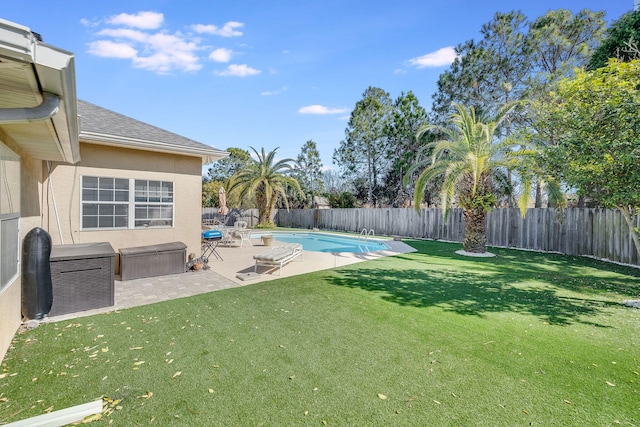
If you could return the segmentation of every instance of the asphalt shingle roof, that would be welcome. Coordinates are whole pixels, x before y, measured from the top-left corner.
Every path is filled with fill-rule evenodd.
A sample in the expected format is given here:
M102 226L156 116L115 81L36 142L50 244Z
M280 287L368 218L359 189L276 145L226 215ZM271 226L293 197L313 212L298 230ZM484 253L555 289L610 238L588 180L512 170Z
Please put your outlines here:
M128 139L132 139L165 145L173 145L178 149L182 148L194 150L203 150L205 154L210 154L212 150L223 152L223 151L196 141L151 125L134 119L118 113L78 99L77 103L81 134L97 134L124 138L124 143Z

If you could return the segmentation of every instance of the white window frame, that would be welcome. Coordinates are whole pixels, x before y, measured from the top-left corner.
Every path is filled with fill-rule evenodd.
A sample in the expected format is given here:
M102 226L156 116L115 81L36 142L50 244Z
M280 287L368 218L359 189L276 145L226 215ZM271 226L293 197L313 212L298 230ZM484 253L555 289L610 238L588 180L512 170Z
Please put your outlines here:
M80 187L80 230L85 231L126 230L138 229L175 228L175 182L155 179L121 178L86 175L82 175ZM99 205L127 206L126 218L127 222L125 226L100 227L100 215L98 206L97 223L96 227L85 227L85 205ZM84 190L91 190L95 188L85 187L85 178L92 178L108 180L114 180L113 196L114 200L84 200ZM126 200L115 200L116 191L115 186L116 179L126 180L128 196ZM142 208L155 213L143 218L136 218L136 210L140 215ZM160 192L149 192L149 183L159 183ZM140 185L142 183L146 183L146 190L142 192L136 188L136 184ZM161 216L165 211L170 211L170 215ZM100 185L96 189L99 199ZM160 218L154 217L159 212ZM114 225L116 215L114 211ZM150 224L155 221L155 224Z
M0 217L0 252L1 256L0 267L0 293L12 283L13 283L20 273L21 265L21 239L20 218L20 214L2 214ZM10 221L15 221L16 228L13 234L16 240L14 242L14 246L10 243L11 235L7 236L6 233L3 233L4 225ZM2 271L5 264L5 260L7 265L11 264L11 268L15 265L15 270L10 272L11 276L6 276L6 271ZM7 249L11 248L15 246L15 253L7 253ZM15 258L15 264L12 262Z

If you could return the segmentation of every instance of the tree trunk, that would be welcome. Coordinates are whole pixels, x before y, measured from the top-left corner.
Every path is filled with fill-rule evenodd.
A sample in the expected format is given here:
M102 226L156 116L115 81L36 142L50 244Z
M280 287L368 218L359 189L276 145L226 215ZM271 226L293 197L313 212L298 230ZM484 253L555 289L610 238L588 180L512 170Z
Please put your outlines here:
M640 239L638 231L636 231L634 222L636 217L637 213L633 211L633 210L626 206L618 206L618 208L621 212L629 228L633 242L637 252L639 259L640 257Z
M271 222L271 221L268 203L268 199L266 191L261 184L256 190L256 199L258 210L258 224L267 224Z
M534 207L537 208L541 208L542 206L542 186L539 180L536 182L535 197L535 203Z
M463 209L463 214L465 221L465 235L463 244L463 248L466 252L477 253L482 253L486 252L486 234L485 230L486 212L481 208L476 209Z
M513 208L515 205L515 201L513 193L513 179L511 169L507 170L507 178L509 185L511 189L509 193L507 202L509 208Z

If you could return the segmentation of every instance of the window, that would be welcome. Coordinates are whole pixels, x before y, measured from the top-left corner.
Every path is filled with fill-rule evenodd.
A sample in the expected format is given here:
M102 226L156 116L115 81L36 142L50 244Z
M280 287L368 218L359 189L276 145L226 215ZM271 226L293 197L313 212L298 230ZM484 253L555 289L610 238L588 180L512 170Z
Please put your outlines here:
M82 229L119 229L151 227L173 226L173 182L150 180L121 179L117 178L82 176ZM134 187L134 191L129 190Z
M20 266L20 206L21 192L20 188L21 170L20 157L0 142L0 259L0 291L13 282L18 275Z
M128 228L129 196L129 180L103 177L90 177L86 176L82 178L82 229L105 228Z
M135 227L164 226L173 225L173 183L161 181L135 180Z
M13 279L17 276L19 267L20 247L19 216L0 215L0 254L2 255L0 259L0 290L13 281Z

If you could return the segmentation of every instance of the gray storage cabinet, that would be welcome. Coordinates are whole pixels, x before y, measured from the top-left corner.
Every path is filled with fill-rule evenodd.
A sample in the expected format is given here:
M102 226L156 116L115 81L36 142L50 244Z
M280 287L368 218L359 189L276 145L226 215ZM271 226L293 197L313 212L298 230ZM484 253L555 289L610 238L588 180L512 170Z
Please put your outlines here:
M186 272L186 244L178 241L168 243L120 249L121 281L172 274Z
M53 303L49 315L53 316L77 312L114 305L114 292L115 252L109 243L95 243L64 245L54 245L51 250L50 261L52 283Z

